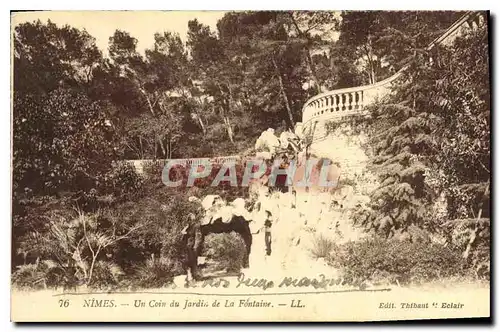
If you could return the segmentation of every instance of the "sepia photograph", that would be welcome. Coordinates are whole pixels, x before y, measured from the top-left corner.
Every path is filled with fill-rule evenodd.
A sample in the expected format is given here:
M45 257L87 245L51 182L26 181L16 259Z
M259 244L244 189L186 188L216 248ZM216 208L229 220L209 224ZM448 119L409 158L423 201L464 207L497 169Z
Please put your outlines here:
M490 15L488 11L387 10L290 11L11 11L11 320L15 322L128 321L145 322L357 322L462 318L490 318L490 204L491 170Z

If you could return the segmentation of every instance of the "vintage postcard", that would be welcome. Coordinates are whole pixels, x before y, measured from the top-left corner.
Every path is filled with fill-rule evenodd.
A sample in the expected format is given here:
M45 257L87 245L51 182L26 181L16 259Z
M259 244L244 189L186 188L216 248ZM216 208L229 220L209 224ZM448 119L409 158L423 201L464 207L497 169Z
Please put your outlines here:
M17 322L302 322L382 321L490 317L490 66L488 36L489 13L485 11L283 11L47 11L11 13L12 63L12 233L11 320Z

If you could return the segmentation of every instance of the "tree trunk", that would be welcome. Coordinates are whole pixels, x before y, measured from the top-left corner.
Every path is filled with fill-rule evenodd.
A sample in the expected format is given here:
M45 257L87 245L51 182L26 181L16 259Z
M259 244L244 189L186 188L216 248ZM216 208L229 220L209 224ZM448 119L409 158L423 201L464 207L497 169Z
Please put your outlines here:
M138 88L145 97L148 105L148 107L153 116L155 116L155 112L154 111L153 106L147 93L143 88Z
M372 83L370 84L375 84L376 82L375 72L373 63L371 61L371 79Z
M205 134L206 136L206 128L200 115L198 113L197 115L198 121L202 130L204 136Z
M162 151L163 158L166 158L167 154L163 141L162 137L161 139L160 137L158 140L160 147Z
M278 77L280 87L280 91L284 101L288 114L291 126L291 128L293 128L295 124L293 118L293 116L289 102L284 86L280 71L278 66L273 56L272 61L274 66Z
M364 49L366 57L367 57L368 65L368 70L367 70L369 78L369 83L371 84L375 84L376 82L376 76L375 72L373 56L368 48L368 46L364 45Z
M140 159L144 159L144 153L142 139L140 135L139 137L140 153Z
M157 140L154 140L154 152L153 159L156 160L157 158Z
M231 143L235 144L234 143L234 135L230 120L228 116L225 114L230 114L231 109L233 102L233 95L230 82L226 83L229 93L229 95L227 101L227 112L223 114L225 115L224 121L226 124L227 129L229 138L230 138Z
M229 139L230 139L231 143L235 144L234 143L234 136L230 121L228 117L224 115L223 118L224 124L225 124Z
M316 89L318 93L321 93L321 87L318 79L316 73L312 59L311 55L311 51L308 44L305 47L305 57L306 63L312 79L314 82ZM311 42L310 41L300 28L292 13L288 13L296 30L299 37L307 39L307 43Z
M224 98L223 101L223 105L221 106L220 107L223 121L230 140L234 145L233 129L232 131L231 123L228 116L226 115L230 113L231 108L232 94L230 84L230 82L227 82L226 85L229 91L229 96L224 92L224 88L223 90L222 87L218 82L217 84Z
M172 157L172 143L171 139L169 139L168 144L168 158L171 159Z
M476 224L474 229L471 233L466 249L463 254L463 259L468 260L471 251L476 241L477 237L479 233L479 221L481 218L482 213L482 209L480 209L478 215Z
M321 90L321 86L317 77L316 73L312 59L311 54L309 47L305 47L305 53L306 63L312 79L313 80L318 94L322 92Z

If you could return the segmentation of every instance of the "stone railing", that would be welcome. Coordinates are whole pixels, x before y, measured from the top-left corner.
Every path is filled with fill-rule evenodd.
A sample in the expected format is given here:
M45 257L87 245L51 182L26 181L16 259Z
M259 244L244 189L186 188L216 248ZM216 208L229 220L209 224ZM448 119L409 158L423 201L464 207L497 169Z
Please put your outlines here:
M325 123L329 121L342 121L345 117L363 115L367 115L366 106L371 104L387 95L391 90L392 86L402 74L407 67L404 67L392 76L374 84L350 88L334 90L319 94L307 100L302 109L302 123L297 124L303 134L309 133L313 135L314 140L323 139L327 134L325 128ZM450 45L456 37L462 35L468 30L474 29L483 24L484 24L484 17L481 12L467 12L447 29L442 35L429 44L426 50L430 50L436 45Z
M394 75L384 80L374 84L350 88L329 91L315 96L308 100L303 107L303 125L311 121L339 118L356 114L362 114L366 106L372 103L381 97L385 96L390 90L392 84L397 78L401 76L402 70Z

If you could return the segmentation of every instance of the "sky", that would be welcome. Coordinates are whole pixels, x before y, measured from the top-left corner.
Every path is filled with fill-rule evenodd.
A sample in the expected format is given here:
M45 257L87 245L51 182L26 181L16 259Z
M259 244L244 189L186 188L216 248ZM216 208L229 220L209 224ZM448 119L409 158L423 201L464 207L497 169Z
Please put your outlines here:
M118 29L128 32L138 40L137 48L139 52L144 53L145 49L152 47L154 40L154 36L155 32L171 31L179 33L181 39L185 42L187 38L188 21L196 18L200 22L206 25L209 25L212 30L216 32L216 25L218 20L226 13L221 11L105 11L40 11L36 12L21 12L12 14L12 26L25 22L32 22L39 19L45 23L49 19L54 23L60 26L67 24L75 28L84 29L96 39L96 44L106 56L109 38Z

